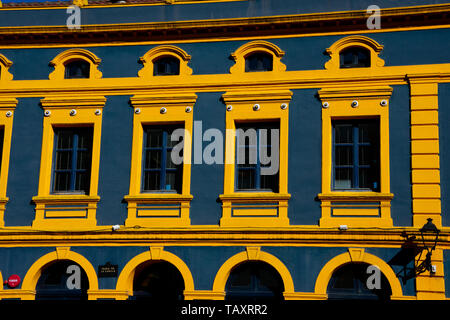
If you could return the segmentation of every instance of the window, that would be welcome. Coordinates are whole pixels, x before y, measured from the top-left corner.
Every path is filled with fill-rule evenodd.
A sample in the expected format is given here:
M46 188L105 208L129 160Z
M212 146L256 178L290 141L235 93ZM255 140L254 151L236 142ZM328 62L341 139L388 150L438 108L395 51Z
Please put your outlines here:
M334 185L334 190L353 190L357 189L364 190L379 191L379 160L380 156L379 147L379 121L375 119L373 120L357 120L353 121L343 120L339 120L333 121L333 149L334 157L333 161Z
M253 72L268 71L272 71L273 67L273 58L271 54L264 52L256 52L249 55L245 58L245 72Z
M92 149L92 128L55 128L55 153L54 166L53 193L70 192L77 192L89 194L90 176Z
M179 75L180 71L180 60L172 56L164 56L154 60L153 75L156 76L175 75Z
M74 60L69 62L65 65L65 79L72 79L89 78L90 76L90 63L84 60Z
M176 164L172 161L171 152L173 148L179 141L172 141L171 136L174 130L183 128L179 125L160 127L156 126L144 126L143 169L143 177L142 186L143 192L154 191L161 191L181 193L182 179L182 164Z
M236 191L246 191L253 190L274 192L278 192L278 181L279 179L278 170L267 170L271 164L267 161L274 158L272 152L279 152L278 148L272 150L272 142L278 147L279 143L271 140L274 138L279 139L279 123L252 123L250 124L238 124L236 127L236 162L237 166L236 171Z
M371 62L370 59L370 50L360 47L355 46L351 47L345 49L340 52L340 68L353 68L370 67Z

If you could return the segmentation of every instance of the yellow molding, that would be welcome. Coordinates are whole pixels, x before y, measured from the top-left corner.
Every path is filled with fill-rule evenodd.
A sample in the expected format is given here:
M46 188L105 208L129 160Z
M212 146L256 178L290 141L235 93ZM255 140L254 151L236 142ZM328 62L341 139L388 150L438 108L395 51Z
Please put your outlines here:
M116 291L123 292L128 292L127 296L123 295L119 298L124 300L133 294L133 282L136 268L143 263L154 260L157 261L165 261L171 264L178 269L184 281L185 292L194 292L194 283L192 275L188 267L185 262L175 255L167 251L163 250L163 247L159 247L157 259L152 257L153 251L151 246L149 250L137 255L128 262L121 271L116 284Z
M154 61L161 57L166 56L170 56L174 57L180 61L179 72L179 76L188 76L192 74L192 69L189 67L187 65L191 57L182 49L172 45L162 45L148 51L144 56L138 60L145 66L138 72L139 77L148 79L154 76L153 74L154 70L153 69ZM175 76L167 76L166 77L172 78Z
M340 67L340 57L339 55L341 51L347 48L356 46L365 48L369 50L371 56L370 61L371 64L369 69L384 67L384 60L378 57L379 53L383 50L383 46L379 44L374 40L364 36L356 35L346 37L337 41L329 48L325 52L330 56L330 60L325 63L325 68L328 70L338 70Z
M188 91L169 95L165 92L156 92L146 95L136 95L129 99L135 111L133 121L133 134L131 164L129 194L123 198L128 204L128 215L125 223L126 227L138 226L155 228L164 227L186 227L190 225L189 213L191 201L193 197L190 193L191 163L193 124L193 109L197 96L192 92ZM142 171L142 159L144 139L144 126L153 124L160 125L165 123L170 124L177 123L182 124L185 130L183 152L183 166L181 194L166 194L158 192L153 193L141 191ZM138 205L156 205L151 208L139 208ZM165 113L160 112L162 107L167 108ZM165 52L166 48L155 52ZM170 207L175 204L177 208Z
M410 298L403 296L402 287L395 273L392 269L386 262L374 255L366 252L364 248L358 249L349 248L347 253L344 253L335 257L326 263L321 270L316 280L314 293L320 295L326 295L327 293L328 284L334 272L340 267L348 263L364 263L377 266L387 279L392 291L391 299L396 300L401 300Z
M81 266L86 273L89 283L89 289L94 291L94 292L98 290L98 281L96 271L90 262L83 256L75 252L70 250L70 247L57 247L55 251L48 253L36 260L28 270L22 282L21 289L28 293L26 296L21 296L22 300L35 300L35 291L37 283L41 275L42 270L51 262L59 260L72 260Z
M0 83L5 81L9 81L13 80L13 76L8 70L12 65L13 63L2 54L0 54ZM0 8L1 6L1 1L0 3Z

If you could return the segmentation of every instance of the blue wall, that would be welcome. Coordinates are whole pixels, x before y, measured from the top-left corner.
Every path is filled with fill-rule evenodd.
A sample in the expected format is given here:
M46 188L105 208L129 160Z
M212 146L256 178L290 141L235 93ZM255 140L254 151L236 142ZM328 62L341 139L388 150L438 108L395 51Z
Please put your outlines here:
M450 160L450 112L449 108L450 102L450 84L439 84L438 92L439 94L439 134L440 156L441 200L442 223L445 227L450 225L450 205L447 200L450 194L450 170L449 166Z

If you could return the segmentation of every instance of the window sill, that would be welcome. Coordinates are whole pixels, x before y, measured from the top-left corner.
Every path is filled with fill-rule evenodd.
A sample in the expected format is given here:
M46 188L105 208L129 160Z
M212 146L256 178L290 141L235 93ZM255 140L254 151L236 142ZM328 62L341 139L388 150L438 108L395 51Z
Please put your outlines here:
M334 201L357 200L368 201L372 200L381 201L392 200L394 196L392 193L385 193L365 191L336 191L329 193L322 193L318 194L318 199L325 201Z
M127 195L123 198L128 204L128 216L125 222L125 227L133 227L138 226L152 228L189 227L190 223L189 214L190 202L193 198L193 196L189 194L186 195L173 193L142 193L144 194L131 195Z
M224 194L219 195L219 199L223 201L229 201L250 200L260 200L283 201L290 200L291 196L290 194L284 194L268 192L236 192L238 193Z
M48 204L55 203L67 202L74 203L85 203L96 202L100 201L100 197L98 196L93 196L82 194L75 193L73 194L63 193L65 194L53 194L46 196L36 196L32 198L33 202L41 204L50 203Z

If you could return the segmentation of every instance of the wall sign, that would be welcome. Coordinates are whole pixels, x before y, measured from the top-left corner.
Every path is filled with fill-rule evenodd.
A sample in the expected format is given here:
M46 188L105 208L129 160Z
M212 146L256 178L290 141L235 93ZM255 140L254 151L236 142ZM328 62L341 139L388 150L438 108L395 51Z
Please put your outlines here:
M5 281L5 284L7 284L9 288L15 288L20 285L21 280L19 276L14 274L9 277L8 280Z
M117 277L118 271L118 265L113 265L109 262L108 262L104 265L99 265L98 268L98 276L101 277Z

